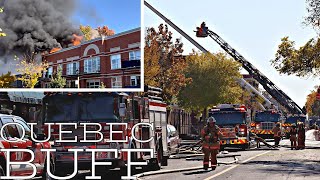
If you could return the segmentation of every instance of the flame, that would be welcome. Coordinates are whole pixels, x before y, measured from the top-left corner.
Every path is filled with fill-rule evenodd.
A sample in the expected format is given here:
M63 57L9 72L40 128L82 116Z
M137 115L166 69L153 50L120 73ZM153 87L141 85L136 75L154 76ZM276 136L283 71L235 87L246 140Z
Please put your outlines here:
M62 49L60 48L53 48L50 52L51 53L49 54L54 53L58 51Z
M83 36L79 36L75 34L73 34L73 38L72 42L74 46L80 45L83 38Z

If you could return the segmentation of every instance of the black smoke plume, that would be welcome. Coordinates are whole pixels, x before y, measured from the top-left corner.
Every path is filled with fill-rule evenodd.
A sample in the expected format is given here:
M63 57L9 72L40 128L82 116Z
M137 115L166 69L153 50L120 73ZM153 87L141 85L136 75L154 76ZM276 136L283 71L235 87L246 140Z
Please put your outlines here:
M72 41L72 34L80 34L79 29L74 26L70 20L76 6L76 0L0 0L0 7L4 7L4 12L0 14L0 26L7 35L8 36L0 38L0 58L1 58L15 54L27 54L47 51L56 47L64 48Z

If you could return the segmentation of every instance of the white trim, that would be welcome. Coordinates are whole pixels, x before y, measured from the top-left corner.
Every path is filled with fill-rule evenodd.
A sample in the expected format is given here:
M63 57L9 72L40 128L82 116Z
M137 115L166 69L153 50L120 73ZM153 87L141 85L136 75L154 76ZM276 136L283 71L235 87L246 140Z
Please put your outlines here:
M149 110L153 111L157 111L166 112L166 107L154 106L150 105L149 108Z
M89 47L88 45L84 51L83 57L87 56L88 51L92 49L95 50L96 53L94 54L100 54L100 50L98 46L95 44L90 44Z
M72 57L66 58L66 60L67 62L77 60L81 58L78 56L74 56Z
M128 44L128 48L137 48L135 47L141 48L141 43L139 42L135 42L137 43Z
M116 47L110 48L110 52L114 52L122 50L121 49L119 45L118 47Z

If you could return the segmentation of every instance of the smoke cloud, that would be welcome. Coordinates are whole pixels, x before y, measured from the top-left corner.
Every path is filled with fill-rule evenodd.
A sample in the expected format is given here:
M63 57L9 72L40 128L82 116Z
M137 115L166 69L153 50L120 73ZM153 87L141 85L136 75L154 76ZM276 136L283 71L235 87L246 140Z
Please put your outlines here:
M4 7L4 12L0 14L0 26L7 35L8 36L0 38L0 57L4 59L9 56L35 52L40 52L49 50L55 47L66 48L72 39L72 34L80 34L79 29L70 22L71 17L76 7L76 0L0 0L0 7Z

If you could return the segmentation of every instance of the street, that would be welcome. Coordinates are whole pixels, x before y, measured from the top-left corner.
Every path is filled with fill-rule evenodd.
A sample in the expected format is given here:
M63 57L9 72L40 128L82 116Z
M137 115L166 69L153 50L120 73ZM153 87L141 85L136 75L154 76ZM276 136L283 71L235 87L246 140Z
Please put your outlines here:
M319 179L320 171L320 157L318 156L320 147L320 141L306 141L307 148L304 150L291 150L288 146L291 142L288 140L284 140L280 142L282 147L278 150L270 150L262 145L262 150L257 150L253 149L245 151L234 151L229 153L241 154L238 164L226 165L219 165L215 171L209 171L199 170L184 172L180 172L161 175L157 175L142 177L139 179L161 180L172 179L173 176L176 180L199 179L207 180L214 179L244 179L248 180L257 178L264 179L267 177L271 179ZM168 167L164 167L162 170L190 167L197 167L202 165L202 161L187 161L184 159L170 159ZM231 157L224 159L217 159L220 161L232 161Z

